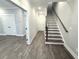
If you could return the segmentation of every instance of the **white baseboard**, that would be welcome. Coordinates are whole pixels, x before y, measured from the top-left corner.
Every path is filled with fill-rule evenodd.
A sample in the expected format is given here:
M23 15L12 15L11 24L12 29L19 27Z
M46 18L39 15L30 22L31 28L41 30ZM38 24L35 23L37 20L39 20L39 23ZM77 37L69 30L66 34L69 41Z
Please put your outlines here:
M5 36L7 35L5 34L0 34L0 35Z
M34 39L30 39L30 40L31 41L27 40L27 44L30 45L31 45Z
M72 50L68 45L64 43L65 48L68 50L75 59L78 59L78 57Z
M32 44L32 42L35 38L38 32L36 32L34 36L33 36L31 40L30 37L27 41L27 44L30 45Z
M24 36L26 34L16 34L16 36Z
M25 42L29 45L32 43L27 41Z

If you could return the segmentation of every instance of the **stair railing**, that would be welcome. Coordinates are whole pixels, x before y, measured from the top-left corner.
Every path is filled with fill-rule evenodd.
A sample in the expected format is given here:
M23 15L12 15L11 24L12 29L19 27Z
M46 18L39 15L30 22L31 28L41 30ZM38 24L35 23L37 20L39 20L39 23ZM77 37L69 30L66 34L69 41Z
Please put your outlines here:
M58 19L60 22L66 33L67 32L68 33L69 32L61 20L54 9L53 7L53 11L58 18Z
M45 27L46 33L46 40L48 40L48 30L47 19L46 20L46 29Z

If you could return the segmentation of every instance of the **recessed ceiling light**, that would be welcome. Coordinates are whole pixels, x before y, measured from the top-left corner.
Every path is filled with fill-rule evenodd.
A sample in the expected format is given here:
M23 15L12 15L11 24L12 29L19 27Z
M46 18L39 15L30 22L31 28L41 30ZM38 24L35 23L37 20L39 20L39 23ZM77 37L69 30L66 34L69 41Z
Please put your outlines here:
M59 4L64 4L66 2L59 2Z
M5 13L5 11L4 10L0 8L0 13Z
M41 7L38 7L39 10L41 10Z

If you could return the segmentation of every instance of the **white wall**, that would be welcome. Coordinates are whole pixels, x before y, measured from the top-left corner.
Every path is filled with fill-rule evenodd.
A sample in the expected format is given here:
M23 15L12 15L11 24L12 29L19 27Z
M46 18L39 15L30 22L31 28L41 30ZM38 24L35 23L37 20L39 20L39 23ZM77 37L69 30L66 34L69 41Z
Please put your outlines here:
M1 7L0 8L0 15L5 14L16 14L15 10L11 9L5 9ZM4 17L0 17L0 34L6 34L4 29L3 18ZM5 16L4 18L6 19Z
M24 11L20 9L17 9L16 12L16 21L17 31L17 35L25 35L24 30L25 32L25 24L27 19L28 18L24 19ZM27 24L26 23L26 25L27 25Z
M45 29L45 23L46 17L43 15L39 15L37 20L38 26L38 30L40 31L44 31Z
M45 8L43 12L42 10L42 13L38 13L40 12L35 9L37 8L31 7L29 18L29 31L30 35L29 33L30 37L29 35L30 41L31 43L32 41L36 35L37 32L40 31L44 31L45 29L45 23L46 17L45 19L46 15L46 11L47 12Z
M41 8L44 10L40 10L40 11L35 9L35 12L34 12L37 23L38 31L44 31L45 29L45 24L47 12L47 9L45 8Z
M31 44L32 40L33 40L37 33L38 32L36 19L34 18L33 9L30 10L29 20L28 18L29 26L29 40L28 44Z
M60 26L61 31L63 35L65 43L65 46L68 47L69 50L73 52L71 52L74 56L78 55L78 50L77 52L78 48L78 22L77 24L78 20L77 16L78 18L77 11L77 0L73 0L72 2L70 1L68 1L64 3L58 3L56 7L55 8L56 13L57 13L61 20L64 24L66 28L67 28L69 32L67 33L65 32L61 24L59 24ZM77 57L76 56L76 58L77 58Z
M22 0L18 1L20 0L13 1L15 0L11 0L11 1L19 6L27 11L27 17L26 24L27 28L26 32L27 38L28 39L27 44L31 44L31 43L35 36L37 32L36 27L37 26L35 20L33 16L32 8L29 3L28 0ZM21 27L21 29L22 29L22 28Z
M36 35L36 34L40 29L40 31L44 31L45 29L45 18L46 14L44 13L46 13L46 9L44 10L43 11L44 15L38 15L39 12L35 10L37 9L35 8L30 5L28 0L19 0L21 1L15 0L17 1L11 0L13 2L19 6L23 8L27 11L27 22L25 23L29 24L27 26L26 36L27 34L28 39L27 43L30 44L31 44L32 41ZM38 7L37 6L37 8L38 8ZM18 13L19 13L19 12L18 11Z
M25 30L24 25L25 20L23 18L23 10L22 10L18 8L14 9L10 8L4 8L0 7L0 14L14 14L15 16L15 20L14 18L16 25L15 23L16 27L15 25L16 29L16 35L21 35L19 36L24 35L24 28ZM4 28L3 23L0 19L0 34L6 34Z

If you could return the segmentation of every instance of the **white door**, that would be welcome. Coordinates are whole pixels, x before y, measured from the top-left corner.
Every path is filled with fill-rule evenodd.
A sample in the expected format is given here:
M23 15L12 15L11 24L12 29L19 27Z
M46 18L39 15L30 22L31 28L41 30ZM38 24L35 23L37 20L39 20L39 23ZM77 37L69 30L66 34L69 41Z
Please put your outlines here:
M15 19L15 15L13 14L2 14L4 15L0 15L1 18L2 16L3 20L4 28L5 34L10 35L16 35L16 28Z

